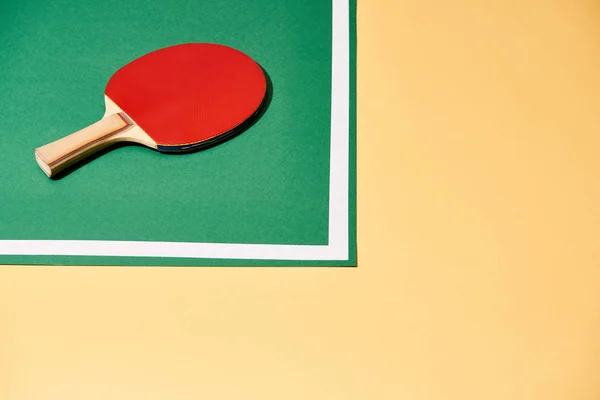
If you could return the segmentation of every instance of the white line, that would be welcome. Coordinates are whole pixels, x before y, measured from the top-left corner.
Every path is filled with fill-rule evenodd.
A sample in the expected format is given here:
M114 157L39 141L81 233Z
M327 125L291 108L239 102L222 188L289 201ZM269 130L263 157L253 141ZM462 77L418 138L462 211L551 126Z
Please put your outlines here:
M349 111L350 53L350 29L349 0L333 0L333 14L332 63L331 138L331 147L329 215L329 244L332 253L334 253L340 258L348 258L348 242L349 158Z
M237 259L278 260L347 260L349 245L348 241L349 157L349 73L350 69L349 0L333 0L332 43L332 69L331 134L329 211L329 238L328 245L282 245L162 242L50 240L0 240L0 255L53 255L98 256L160 257L183 258Z
M293 245L258 245L210 243L153 242L115 241L64 241L42 240L15 241L5 240L0 242L0 255L63 255L86 256L111 256L154 257L203 258L217 259L221 258L240 259L289 260L334 260L339 259L330 255L329 246Z

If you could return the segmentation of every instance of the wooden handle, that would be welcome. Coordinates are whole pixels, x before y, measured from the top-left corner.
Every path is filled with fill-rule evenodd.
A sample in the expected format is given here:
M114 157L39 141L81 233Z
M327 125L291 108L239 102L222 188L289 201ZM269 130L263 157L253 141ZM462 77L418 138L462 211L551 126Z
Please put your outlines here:
M38 148L35 151L36 160L41 169L50 177L55 175L67 167L85 158L99 150L117 141L116 135L129 129L135 125L124 113L117 113L106 116L101 120L91 125L68 136Z

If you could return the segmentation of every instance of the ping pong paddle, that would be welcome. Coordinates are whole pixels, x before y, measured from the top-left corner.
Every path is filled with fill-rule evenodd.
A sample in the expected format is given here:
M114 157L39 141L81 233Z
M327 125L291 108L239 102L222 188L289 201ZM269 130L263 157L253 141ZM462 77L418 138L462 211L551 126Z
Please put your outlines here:
M118 70L110 79L105 90L106 112L101 120L68 136L35 149L35 157L38 164L48 177L52 177L67 167L114 143L125 141L134 142L165 153L176 153L200 150L217 144L239 133L258 114L265 99L267 87L266 77L262 69L252 58L238 50L223 45L206 43L187 43L156 50L132 61Z

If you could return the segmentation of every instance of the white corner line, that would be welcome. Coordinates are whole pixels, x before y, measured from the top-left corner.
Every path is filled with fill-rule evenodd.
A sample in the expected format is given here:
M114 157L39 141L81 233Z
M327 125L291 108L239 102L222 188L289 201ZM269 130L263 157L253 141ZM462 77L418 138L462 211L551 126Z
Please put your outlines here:
M350 92L350 12L349 0L332 0L333 9L332 32L332 81L330 175L328 245L287 245L157 242L121 241L47 240L0 240L0 255L49 255L72 256L107 256L185 258L231 259L284 260L347 260L349 256L349 118Z

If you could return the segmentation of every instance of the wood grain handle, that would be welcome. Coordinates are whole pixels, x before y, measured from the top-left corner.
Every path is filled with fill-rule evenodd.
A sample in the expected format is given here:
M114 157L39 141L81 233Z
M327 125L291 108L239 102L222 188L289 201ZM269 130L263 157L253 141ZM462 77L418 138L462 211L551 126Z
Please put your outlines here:
M89 126L70 135L36 149L35 154L36 160L41 169L45 172L48 177L54 176L67 167L83 159L117 141L117 135L136 125L123 113L117 113L106 116L101 120Z

